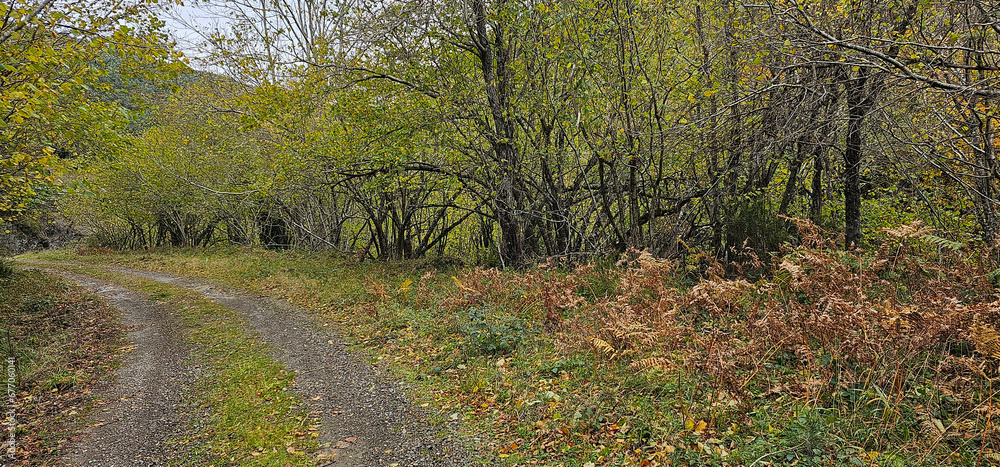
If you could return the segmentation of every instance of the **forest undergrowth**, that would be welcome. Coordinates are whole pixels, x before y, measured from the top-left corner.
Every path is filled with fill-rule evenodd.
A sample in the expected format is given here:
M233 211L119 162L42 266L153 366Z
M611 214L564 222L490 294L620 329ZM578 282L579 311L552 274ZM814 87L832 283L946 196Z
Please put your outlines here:
M844 252L808 221L794 220L801 238L765 263L743 251L741 263L721 264L705 256L691 255L683 262L655 258L646 252L629 251L616 262L575 265L548 263L525 271L467 268L438 271L426 262L362 263L301 253L235 249L182 250L121 253L90 249L50 252L30 257L116 264L195 275L286 298L333 322L361 354L410 384L413 400L433 413L432 423L460 422L468 436L486 440L483 455L495 463L511 465L851 465L874 466L943 465L992 465L1000 463L1000 442L995 425L1000 331L1000 304L995 293L996 277L981 254L942 239L918 222L882 231L886 238L877 249Z
M7 465L59 465L59 455L64 453L73 435L82 428L83 422L97 407L95 392L118 366L126 346L119 316L102 301L78 288L38 271L21 271L0 260L0 361L3 365L3 383L4 407L0 453ZM9 431L10 413L14 413L15 429L13 433ZM15 449L10 458L12 438Z
M524 447L559 452L588 451L600 461L646 465L991 465L1000 460L993 416L1000 338L996 330L1000 310L990 272L918 223L884 231L888 238L878 250L861 254L839 251L811 222L796 221L802 240L799 247L785 249L769 271L749 252L745 264L710 264L700 281L692 282L684 265L631 251L612 268L579 266L566 273L546 267L518 275L477 268L455 277L456 289L440 303L458 317L472 309L490 309L503 318L468 334L472 342L503 342L503 335L516 335L522 328L503 323L505 319L539 324L559 356L551 371L557 392L540 387L511 398L501 389L484 398L489 402L509 400L511 426L535 425L505 449L512 453ZM474 346L489 353L504 345ZM764 277L751 283L752 274Z

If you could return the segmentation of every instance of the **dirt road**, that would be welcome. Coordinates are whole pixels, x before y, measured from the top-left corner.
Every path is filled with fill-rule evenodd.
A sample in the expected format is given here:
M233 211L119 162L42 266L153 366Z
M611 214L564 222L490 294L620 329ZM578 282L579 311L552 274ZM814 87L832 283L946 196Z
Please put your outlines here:
M241 313L251 330L274 349L273 357L296 375L293 390L321 416L320 438L325 454L333 455L331 466L463 466L472 464L472 452L453 437L443 437L437 432L448 428L430 426L424 414L409 403L400 384L381 375L371 364L361 361L346 350L344 342L333 332L314 322L302 311L281 302L221 288L198 280L165 274L108 267L111 272L132 275L197 291L214 302ZM157 464L171 457L171 449L163 442L183 427L179 425L185 411L176 409L180 403L180 391L188 386L199 370L181 365L188 350L171 332L171 311L118 286L77 274L60 273L104 295L125 314L127 325L134 327L128 336L135 344L135 350L128 355L115 384L104 399L112 401L68 459L72 464L118 465ZM59 268L56 263L31 263L50 270Z
M180 455L175 446L168 445L164 440L178 437L188 426L185 415L191 411L181 409L183 402L182 393L193 381L198 371L198 367L183 364L190 352L182 338L175 332L178 328L172 310L161 304L156 304L136 293L110 283L81 275L55 271L59 275L78 283L104 297L112 306L122 310L128 338L133 347L117 372L115 380L101 397L99 410L82 437L84 442L74 443L64 460L71 465L120 466L159 465Z

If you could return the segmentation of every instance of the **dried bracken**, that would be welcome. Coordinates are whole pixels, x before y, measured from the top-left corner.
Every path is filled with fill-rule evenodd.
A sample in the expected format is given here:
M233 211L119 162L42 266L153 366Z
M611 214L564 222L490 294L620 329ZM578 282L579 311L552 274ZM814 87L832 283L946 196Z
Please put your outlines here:
M725 265L696 256L702 276L691 278L692 268L633 249L624 253L614 268L585 265L567 269L548 264L522 273L476 268L457 275L444 306L460 313L473 307L533 321L557 342L556 349L565 354L590 354L598 367L684 382L686 403L679 406L679 418L706 424L708 433L718 424L746 421L762 400L794 406L824 407L871 430L864 443L875 447L891 442L888 434L902 424L915 433L905 450L925 453L972 439L981 439L985 454L997 447L996 421L987 409L1000 358L1000 305L982 264L961 248L945 248L929 228L917 222L881 232L889 237L880 248L869 252L840 250L811 221L787 218L799 231L798 246L788 246L766 266L751 251L736 252L745 263ZM858 398L869 398L865 410L858 413ZM760 278L753 282L746 271L756 271ZM562 435L549 431L544 440ZM917 414L902 422L902 413Z
M673 262L652 257L648 252L629 251L619 260L618 283L613 292L580 306L570 293L579 287L578 275L559 295L582 310L573 317L572 333L560 334L565 346L587 349L600 360L625 362L634 371L681 372L698 381L705 398L724 390L741 407L751 407L753 398L785 394L815 406L846 391L869 388L891 405L902 403L914 388L929 388L937 394L949 393L971 415L980 402L958 395L989 387L998 367L988 360L1000 359L1000 308L980 264L962 259L959 251L950 249L930 262L917 253L933 232L918 222L882 231L891 237L882 249L869 253L839 251L812 222L792 218L802 236L799 247L784 250L766 280L753 283L742 277L726 278L722 265L710 266L701 280L686 290L678 286L683 278ZM970 415L952 421L943 435L939 428L942 421L926 417L922 423L927 449L946 438L995 437L984 418ZM774 362L780 357L790 372L773 372ZM961 355L963 346L971 346L975 354ZM556 287L550 280L543 287Z

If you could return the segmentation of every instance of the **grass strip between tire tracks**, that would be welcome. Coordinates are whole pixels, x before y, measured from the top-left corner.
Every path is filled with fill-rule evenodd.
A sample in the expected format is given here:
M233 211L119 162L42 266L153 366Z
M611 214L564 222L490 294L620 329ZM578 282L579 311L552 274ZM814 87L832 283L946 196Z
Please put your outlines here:
M191 396L210 414L208 420L196 422L188 438L167 441L192 445L187 459L175 459L175 465L212 465L283 466L316 465L318 419L308 413L307 405L290 390L295 375L269 355L271 350L254 332L247 329L244 319L234 311L217 304L195 292L181 287L91 267L60 266L61 269L88 275L119 284L172 307L177 311L185 339L194 346L189 362L207 369L196 380Z

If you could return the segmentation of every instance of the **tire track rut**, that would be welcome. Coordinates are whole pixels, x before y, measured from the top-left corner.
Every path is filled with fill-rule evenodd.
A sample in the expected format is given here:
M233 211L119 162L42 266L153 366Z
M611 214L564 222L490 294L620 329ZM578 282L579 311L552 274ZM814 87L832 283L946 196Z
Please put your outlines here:
M274 349L273 356L296 374L292 390L321 418L320 443L327 447L319 453L329 460L324 466L464 466L473 464L473 454L455 438L441 435L442 427L436 428L427 423L425 414L407 401L401 383L389 381L369 363L360 361L346 350L346 345L335 333L317 329L306 313L283 302L226 289L198 280L169 274L106 266L106 271L124 274L173 285L199 292L212 301L238 312L245 318L249 327ZM113 293L123 296L136 295L116 287ZM59 264L35 262L30 264L49 267ZM165 366L161 371L169 373L178 369ZM159 327L170 321L161 318ZM164 401L172 401L172 393ZM177 344L164 342L168 346Z
M80 442L73 442L63 460L72 465L92 465L105 467L147 465L164 465L171 459L180 457L179 446L168 445L165 440L181 435L189 426L182 393L195 379L199 370L197 366L183 364L190 352L183 339L177 332L176 318L170 308L153 302L136 293L114 284L85 276L62 271L46 270L76 283L104 297L111 306L121 311L127 331L127 338L133 345L131 351L126 354L113 382L102 395L99 410L83 433Z

